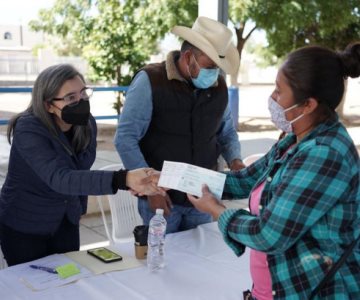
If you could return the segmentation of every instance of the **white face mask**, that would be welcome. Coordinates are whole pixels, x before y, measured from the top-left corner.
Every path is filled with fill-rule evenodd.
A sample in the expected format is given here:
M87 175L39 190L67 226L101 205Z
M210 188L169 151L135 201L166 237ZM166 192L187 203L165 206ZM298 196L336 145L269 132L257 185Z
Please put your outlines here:
M293 131L292 124L305 115L303 114L302 114L290 121L289 122L286 118L285 113L298 106L300 104L296 104L286 109L285 109L280 105L270 96L268 100L268 108L270 112L271 116L271 120L278 129L288 133Z

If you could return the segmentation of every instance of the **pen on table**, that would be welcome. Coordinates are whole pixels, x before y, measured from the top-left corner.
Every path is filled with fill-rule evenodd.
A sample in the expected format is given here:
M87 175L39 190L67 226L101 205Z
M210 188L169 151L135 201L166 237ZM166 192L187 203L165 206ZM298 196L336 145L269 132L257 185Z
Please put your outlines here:
M57 271L54 269L49 267L37 265L30 265L30 268L36 269L44 271L55 274L57 274Z

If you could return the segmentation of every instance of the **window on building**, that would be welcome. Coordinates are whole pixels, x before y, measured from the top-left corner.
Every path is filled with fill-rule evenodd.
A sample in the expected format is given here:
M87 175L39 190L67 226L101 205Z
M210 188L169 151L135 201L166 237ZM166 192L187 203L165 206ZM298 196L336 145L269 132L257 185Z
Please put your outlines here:
M4 40L12 40L12 34L9 32L5 32L4 35Z

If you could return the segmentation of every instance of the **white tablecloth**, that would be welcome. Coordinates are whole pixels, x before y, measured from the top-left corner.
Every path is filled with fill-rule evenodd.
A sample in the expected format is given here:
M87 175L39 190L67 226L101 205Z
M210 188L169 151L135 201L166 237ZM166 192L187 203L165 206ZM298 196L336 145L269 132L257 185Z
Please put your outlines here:
M249 257L247 252L240 258L236 257L223 241L216 223L202 225L195 229L173 234L166 235L166 267L155 273L149 272L145 265L139 268L129 270L112 272L82 279L74 283L59 287L36 292L29 289L16 278L10 276L9 268L0 271L0 299L4 300L13 299L44 299L48 300L65 299L69 300L76 299L90 299L163 300L222 300L242 299L242 291L251 287L251 281L249 273ZM134 248L132 243L118 245L117 247L120 252L134 256Z

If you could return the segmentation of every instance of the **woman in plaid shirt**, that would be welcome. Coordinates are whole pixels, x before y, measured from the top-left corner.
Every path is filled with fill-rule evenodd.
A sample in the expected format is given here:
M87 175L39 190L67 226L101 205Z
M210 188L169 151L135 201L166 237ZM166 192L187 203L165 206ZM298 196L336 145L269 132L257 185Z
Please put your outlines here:
M250 197L250 211L227 209L216 200L204 185L202 197L198 199L188 194L190 200L198 210L210 213L217 220L226 242L239 257L244 251L246 246L251 247L250 259L251 273L254 283L252 294L253 299L307 299L335 262L339 260L345 249L360 235L360 194L359 183L360 165L358 152L346 129L339 121L335 111L344 94L344 80L349 76L353 78L360 76L360 42L348 46L342 53L337 53L326 48L315 46L305 47L291 53L279 70L276 81L276 87L269 100L269 109L275 126L288 134L273 147L266 155L244 170L228 173L222 198L231 199ZM358 245L333 277L316 296L322 299L360 299L360 246Z

